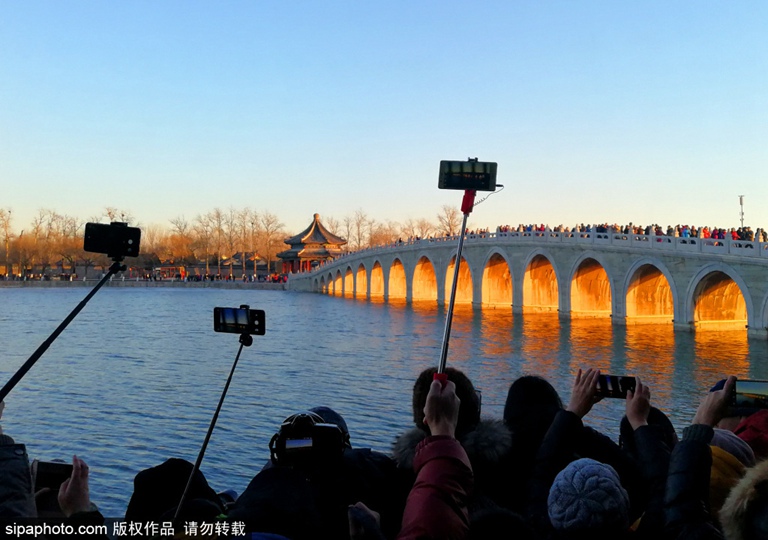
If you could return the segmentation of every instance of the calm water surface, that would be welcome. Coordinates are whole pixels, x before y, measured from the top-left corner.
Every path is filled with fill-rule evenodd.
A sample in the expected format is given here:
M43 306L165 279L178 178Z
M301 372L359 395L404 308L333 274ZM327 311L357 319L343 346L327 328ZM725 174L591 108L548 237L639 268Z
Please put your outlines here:
M411 426L410 399L413 380L422 369L438 364L445 312L432 306L383 304L280 291L108 288L101 290L8 397L2 424L4 431L26 445L31 458L49 460L82 456L91 466L91 494L106 516L123 516L137 472L173 456L195 461L239 345L237 336L212 332L212 307L248 305L267 311L267 333L243 353L201 468L214 489L242 491L269 456L268 443L283 418L316 405L332 406L346 418L354 444L387 452L394 437ZM691 418L701 394L725 374L768 379L768 342L747 340L743 332L675 334L670 327L613 327L608 320L559 321L556 315L513 316L509 310L472 311L466 307L455 312L448 363L465 371L483 392L483 414L500 418L509 384L521 374L536 373L548 378L567 402L574 373L591 365L609 373L638 375L651 384L654 404L669 414L679 429ZM85 295L84 289L0 289L0 376L5 382ZM615 437L624 404L619 400L606 400L596 405L586 421Z

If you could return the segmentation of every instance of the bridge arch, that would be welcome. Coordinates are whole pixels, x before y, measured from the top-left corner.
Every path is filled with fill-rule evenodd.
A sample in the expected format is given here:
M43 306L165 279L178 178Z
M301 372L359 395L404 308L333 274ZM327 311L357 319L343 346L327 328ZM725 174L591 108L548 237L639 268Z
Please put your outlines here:
M318 292L322 293L326 293L326 287L325 278L324 276L320 276L318 277L320 278L315 280L315 291Z
M505 253L497 249L492 249L486 258L483 267L481 288L482 298L482 304L489 306L503 306L508 307L512 305L513 301L513 282L511 269L511 265Z
M559 277L558 272L552 261L552 255L541 249L534 249L525 260L523 279L523 312L557 311L559 307Z
M388 285L388 299L391 300L396 299L401 300L406 300L407 292L406 273L403 263L399 257L395 257L392 262L389 270Z
M412 301L437 301L438 295L437 274L435 269L435 265L428 255L424 254L419 257L414 267L412 282Z
M686 296L686 319L696 330L712 330L743 329L747 326L750 316L755 311L745 282L734 270L727 265L718 262L707 264L698 271L690 282Z
M333 296L343 296L343 277L341 271L341 269L337 269L335 277L333 283Z
M473 300L473 285L472 270L469 264L462 254L459 264L459 273L456 287L455 304L471 304ZM456 259L456 253L452 253L451 258L446 270L445 277L445 295L446 303L450 298L450 293L453 281L453 275L455 271Z
M359 299L363 299L368 296L367 287L367 274L366 270L365 265L361 262L358 267L356 272L355 279L355 298Z
M626 274L622 290L625 297L625 315L628 323L635 324L659 324L672 323L675 318L675 311L680 305L679 295L676 284L669 269L660 260L644 257L634 262Z
M571 270L569 283L570 293L570 311L572 317L586 317L603 318L610 317L613 312L612 280L608 273L608 266L599 254L588 252L580 256L574 263Z
M385 293L384 280L384 276L382 266L380 260L375 260L371 269L370 276L370 298L383 298Z
M343 296L349 298L354 298L354 277L353 272L351 266L347 266L345 272L343 282Z

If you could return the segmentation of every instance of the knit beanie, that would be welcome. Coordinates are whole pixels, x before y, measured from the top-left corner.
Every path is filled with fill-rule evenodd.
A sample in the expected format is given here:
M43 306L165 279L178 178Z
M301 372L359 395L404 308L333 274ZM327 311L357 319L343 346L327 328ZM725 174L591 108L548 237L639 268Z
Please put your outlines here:
M612 467L589 458L583 458L572 462L556 476L548 496L548 514L554 529L562 531L586 531L590 530L601 531L611 530L622 531L628 527L629 515L629 496L622 486L618 475Z
M737 427L734 432L737 436L749 444L758 460L762 460L768 458L768 410L760 410L744 419Z
M744 441L732 432L724 429L714 428L714 435L710 443L711 446L714 446L726 451L739 460L743 466L748 467L754 466L756 461L754 453L751 447Z

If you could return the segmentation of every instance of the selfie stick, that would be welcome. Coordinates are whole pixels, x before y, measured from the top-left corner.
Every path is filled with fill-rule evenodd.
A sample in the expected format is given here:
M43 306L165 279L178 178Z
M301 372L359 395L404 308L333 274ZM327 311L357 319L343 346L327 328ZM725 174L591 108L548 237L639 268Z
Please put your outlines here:
M101 287L105 284L107 280L118 272L126 270L126 266L119 264L123 257L115 257L109 271L92 290L75 308L54 331L38 348L10 379L0 391L0 401L2 401L15 386L25 375L67 326L74 319Z
M465 190L461 208L463 215L462 227L460 232L454 270L453 280L451 289L448 309L447 313L440 360L437 373L433 376L435 380L440 380L444 386L447 381L447 375L445 371L454 305L455 301L455 297L465 233L468 218L473 208L476 192L476 190Z
M174 515L173 521L177 520L189 491L195 475L196 471L198 471L203 460L205 452L221 409L239 359L244 346L251 346L253 342L252 336L246 333L242 333L239 338L240 346L230 372L216 409L210 424L204 441L188 480ZM248 306L240 306L243 308L248 309Z

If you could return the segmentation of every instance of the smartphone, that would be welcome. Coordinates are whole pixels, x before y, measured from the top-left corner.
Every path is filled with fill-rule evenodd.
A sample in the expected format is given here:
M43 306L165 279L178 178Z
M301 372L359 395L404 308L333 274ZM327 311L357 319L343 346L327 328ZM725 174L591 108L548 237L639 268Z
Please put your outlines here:
M739 408L768 408L768 380L739 380L737 379L732 391L730 398L730 405Z
M600 397L615 398L626 398L629 391L634 392L636 387L636 378L632 376L601 375L598 378L598 391L597 395Z
M35 490L36 492L44 488L49 488L53 491L58 491L59 487L66 479L71 477L73 469L73 464L68 463L37 461L35 480Z
M113 222L109 225L89 222L85 225L84 244L84 251L106 254L110 257L138 257L140 247L141 229L134 227L128 227L126 223L118 222Z
M265 335L265 314L264 310L249 309L247 305L238 308L214 307L214 332L220 332L242 334L261 335Z

